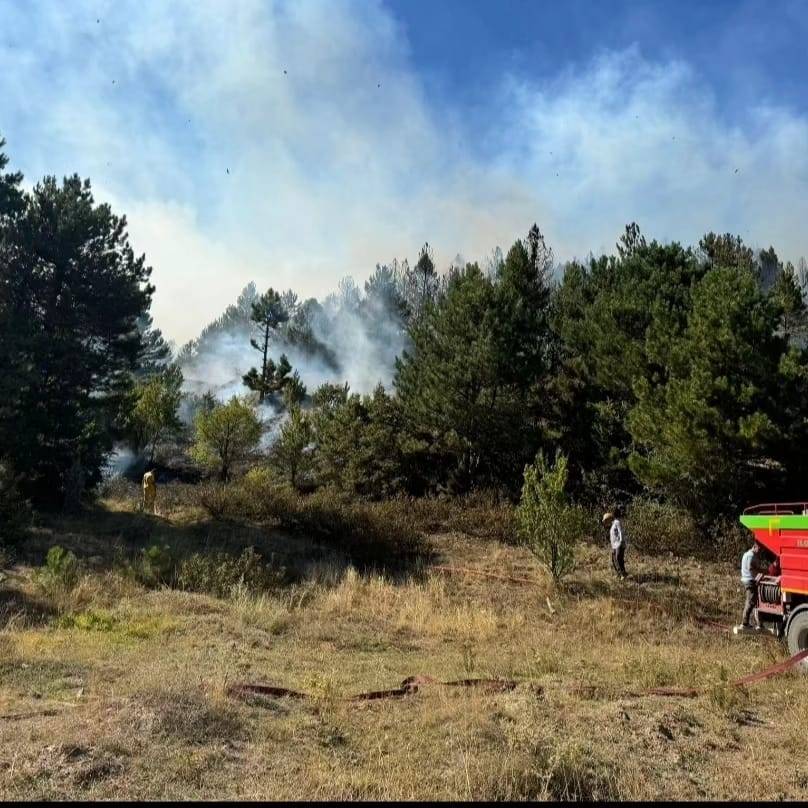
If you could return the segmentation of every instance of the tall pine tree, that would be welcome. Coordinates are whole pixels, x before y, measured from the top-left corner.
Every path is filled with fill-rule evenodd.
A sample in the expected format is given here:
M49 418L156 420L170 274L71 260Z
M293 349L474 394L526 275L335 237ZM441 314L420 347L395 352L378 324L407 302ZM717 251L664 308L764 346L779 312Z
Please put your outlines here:
M267 396L278 391L282 385L281 381L292 369L284 355L277 367L269 355L270 342L275 337L278 327L289 320L289 313L279 294L271 288L253 303L251 318L258 333L258 338L251 338L250 344L261 356L260 369L253 367L243 378L245 385L259 394L259 403L263 403Z
M629 463L640 481L650 489L668 497L703 517L738 508L753 495L754 486L779 465L775 450L781 433L778 427L777 396L780 385L779 369L785 346L784 340L776 335L777 310L761 291L752 269L736 266L712 268L694 289L692 306L684 336L673 348L670 357L670 373L663 384L654 386L647 377L636 380L638 402L630 416L630 431L637 445Z
M104 456L111 449L113 428L122 398L128 392L143 344L137 320L147 312L153 290L148 281L151 272L143 257L136 257L128 241L125 218L114 215L107 204L95 205L89 182L73 176L60 183L48 176L26 196L21 212L4 222L0 266L0 285L9 293L2 315L17 335L6 372L19 380L19 387L0 413L0 444L7 447L17 469L25 474L27 491L39 501L55 502L78 478L92 485L99 479Z

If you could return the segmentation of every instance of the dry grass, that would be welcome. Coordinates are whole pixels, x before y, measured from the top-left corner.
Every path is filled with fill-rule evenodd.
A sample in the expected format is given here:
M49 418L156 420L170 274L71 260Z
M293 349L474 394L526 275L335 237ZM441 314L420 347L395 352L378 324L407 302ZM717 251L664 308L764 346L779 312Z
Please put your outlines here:
M808 794L808 767L802 762L808 702L805 680L790 675L740 692L726 682L785 656L774 639L737 640L697 623L698 614L731 623L741 605L733 565L628 554L631 582L613 579L605 549L582 546L577 569L565 586L556 589L524 550L452 532L429 538L439 563L535 579L535 587L417 569L405 578L358 572L342 558L309 548L299 539L211 521L187 502L178 502L167 520L135 516L117 499L92 515L45 525L29 553L41 558L48 542L85 549L85 572L78 586L54 603L36 587L26 563L13 570L0 600L0 797L7 799L536 799L805 798ZM201 545L236 553L248 542L297 560L297 581L264 593L236 587L227 599L163 588L147 590L103 561L119 552L133 552L157 538L192 551ZM428 688L409 698L356 705L340 701L338 695L392 686L416 672L447 680L473 676L507 676L522 682L513 692L494 695L468 690ZM269 700L244 703L226 696L227 684L243 679L268 681L315 694L316 701ZM632 695L656 685L706 685L706 695L690 700Z

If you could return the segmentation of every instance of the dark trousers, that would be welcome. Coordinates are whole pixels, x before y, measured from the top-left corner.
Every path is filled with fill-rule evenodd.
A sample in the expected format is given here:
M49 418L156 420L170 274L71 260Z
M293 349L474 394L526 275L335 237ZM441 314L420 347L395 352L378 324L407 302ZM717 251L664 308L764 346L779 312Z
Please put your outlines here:
M611 557L613 567L618 574L624 576L626 575L624 560L625 546L622 542L617 548L612 548Z
M758 594L757 585L754 583L744 584L745 592L745 603L742 620L742 626L750 626L750 620L753 610L758 606Z

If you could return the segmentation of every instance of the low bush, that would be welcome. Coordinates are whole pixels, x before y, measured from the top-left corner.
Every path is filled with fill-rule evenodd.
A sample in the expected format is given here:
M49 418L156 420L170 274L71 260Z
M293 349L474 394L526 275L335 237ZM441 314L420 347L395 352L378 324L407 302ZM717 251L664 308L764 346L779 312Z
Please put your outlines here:
M375 566L394 566L413 559L422 551L419 533L413 522L412 514L403 508L396 508L388 502L351 501L330 489L321 489L307 497L282 484L267 468L255 468L238 481L229 485L213 484L200 488L200 503L212 516L275 523L290 531L323 541L348 555L354 563Z
M645 553L654 554L671 552L675 555L691 554L705 548L705 537L690 513L673 505L658 502L637 496L630 504L623 519L627 541Z
M78 583L80 572L79 562L74 553L59 546L55 545L48 550L45 563L38 572L36 580L40 587L48 594L62 593L71 591Z
M103 499L109 499L116 500L120 502L129 502L136 509L142 495L141 487L135 482L121 475L115 475L104 480L99 486L97 490L98 496Z
M574 569L576 543L582 539L586 532L586 519L584 511L580 507L571 505L566 491L567 481L567 461L565 456L558 452L552 466L540 452L534 464L525 468L522 495L516 514L521 539L541 563L545 565L555 580L559 580Z
M131 718L140 733L176 740L195 745L239 739L245 736L244 726L239 716L230 705L212 700L197 692L175 688L155 690L141 694L137 702L137 711Z
M620 799L620 781L619 774L611 763L601 758L596 750L575 743L561 745L548 753L547 767L542 798L560 802L586 802L609 801Z
M399 497L378 503L382 510L403 513L413 526L422 533L455 532L462 533L482 539L512 543L518 538L514 507L507 497L490 490L479 490L463 496L451 497Z
M163 481L158 470L156 507L158 515L167 516L199 504L199 497L196 489L200 484L189 483L177 480ZM105 480L98 490L98 495L101 499L114 500L119 508L122 503L127 511L139 511L142 503L142 487L140 483L118 476Z
M148 586L170 585L174 578L176 561L169 545L155 545L143 549L137 576L142 583Z
M87 631L112 632L116 626L116 618L111 614L107 612L89 610L91 611L81 612L75 614L65 615L56 623L58 627L64 629L76 629Z
M50 548L47 554L45 563L32 576L32 580L39 590L45 595L56 612L61 614L72 611L76 606L76 594L82 589L79 585L82 580L80 563L74 553L57 545Z
M181 561L177 567L175 585L179 589L206 593L222 598L246 591L251 592L258 592L274 588L284 582L284 570L267 565L253 547L247 548L237 557L225 553L195 554Z
M221 519L228 515L230 518L247 515L241 512L242 508L241 481L227 485L220 483L208 482L199 484L196 488L196 492L199 503L209 515L216 519Z
M247 548L238 556L223 552L195 553L183 557L167 545L155 545L143 550L137 563L128 567L130 573L141 583L148 587L167 586L171 588L208 594L222 598L230 597L235 590L257 593L274 588L284 583L286 579L285 570L265 562L252 546Z
M749 548L751 539L751 532L735 519L719 518L710 527L708 533L708 545L710 556L723 559L737 559Z

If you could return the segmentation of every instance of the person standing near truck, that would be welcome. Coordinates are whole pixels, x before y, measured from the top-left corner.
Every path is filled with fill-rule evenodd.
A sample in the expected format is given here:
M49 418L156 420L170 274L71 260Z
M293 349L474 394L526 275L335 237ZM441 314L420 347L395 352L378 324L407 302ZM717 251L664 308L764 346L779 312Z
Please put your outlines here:
M741 562L741 581L745 591L745 604L743 613L741 626L746 629L753 628L750 621L753 610L758 606L758 591L755 577L757 569L758 557L760 550L760 545L755 541L750 549L743 554Z
M602 522L609 530L609 537L611 548L611 557L613 568L622 580L627 577L624 560L626 542L621 523L616 514L617 513L608 512L603 515Z

